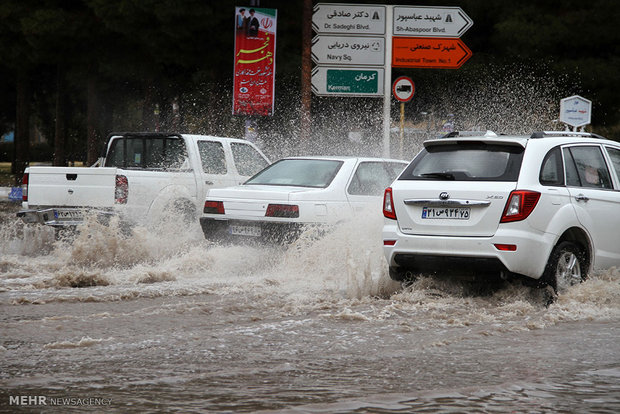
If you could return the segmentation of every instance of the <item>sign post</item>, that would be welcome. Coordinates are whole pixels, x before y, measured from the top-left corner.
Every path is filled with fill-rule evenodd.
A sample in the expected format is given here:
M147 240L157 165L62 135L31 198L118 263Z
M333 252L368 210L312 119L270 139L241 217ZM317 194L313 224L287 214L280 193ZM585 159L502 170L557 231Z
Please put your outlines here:
M385 67L386 75L384 78L384 88L383 111L383 157L390 157L390 132L391 110L391 97L390 90L392 66L391 67L392 55L392 36L391 36L393 20L393 7L386 7L386 34Z
M405 103L411 100L415 92L415 86L413 82L409 77L401 76L394 81L392 88L392 92L394 96L400 103L400 129L399 154L402 159L403 156L404 132Z
M386 11L390 8L383 5L366 5L319 3L313 8L312 27L317 34L312 41L312 60L317 65L312 72L312 91L318 96L357 96L380 97L385 95L384 79L387 73L385 65L386 41Z
M312 91L319 96L383 96L383 155L388 158L390 153L391 83L392 67L457 69L472 56L472 52L459 38L473 25L473 21L458 7L432 7L320 3L313 8L312 27L317 34L312 43L312 58L316 66L312 73ZM401 156L402 152L404 128L404 101L401 101ZM404 91L393 92L397 100Z
M577 95L566 98L560 100L560 121L573 127L573 131L576 131L578 127L584 127L591 123L592 101Z

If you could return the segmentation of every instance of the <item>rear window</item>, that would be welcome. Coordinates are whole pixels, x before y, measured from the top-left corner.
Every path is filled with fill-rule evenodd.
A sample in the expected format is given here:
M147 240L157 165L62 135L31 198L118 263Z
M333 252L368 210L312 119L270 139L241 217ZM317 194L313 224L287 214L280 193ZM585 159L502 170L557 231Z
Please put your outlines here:
M248 180L245 185L271 185L292 186L325 188L330 184L338 172L342 165L342 161L330 160L296 159L285 159L276 162Z
M398 180L445 180L468 181L517 181L523 157L524 148L518 145L502 145L471 141L451 144L433 145L423 149L403 172Z
M128 136L115 139L112 142L106 158L105 166L132 169L167 170L180 170L189 168L189 162L185 145L183 140L177 137L165 137L157 136L145 137L141 136L137 137Z

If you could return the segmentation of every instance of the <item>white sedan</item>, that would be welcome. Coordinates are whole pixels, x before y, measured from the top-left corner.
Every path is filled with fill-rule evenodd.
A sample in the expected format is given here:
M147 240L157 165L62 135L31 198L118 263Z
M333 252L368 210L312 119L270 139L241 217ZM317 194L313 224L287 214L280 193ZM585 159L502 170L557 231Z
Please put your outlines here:
M374 204L380 212L382 191L391 184L408 163L401 160L374 158L313 156L284 158L272 164L239 186L208 190L204 207L204 215L199 219L205 236L208 240L256 240L270 242L284 242L294 239L308 226L329 226L350 218L352 214Z

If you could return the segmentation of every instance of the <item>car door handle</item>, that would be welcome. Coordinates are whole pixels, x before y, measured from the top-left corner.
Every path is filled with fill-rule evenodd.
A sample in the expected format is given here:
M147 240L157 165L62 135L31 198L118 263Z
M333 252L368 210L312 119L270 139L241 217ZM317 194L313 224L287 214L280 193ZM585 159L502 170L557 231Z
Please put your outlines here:
M582 194L580 194L575 197L575 199L578 201L582 201L586 202L589 201L589 198L586 196Z
M215 184L211 181L205 181L205 184L208 185L212 185Z

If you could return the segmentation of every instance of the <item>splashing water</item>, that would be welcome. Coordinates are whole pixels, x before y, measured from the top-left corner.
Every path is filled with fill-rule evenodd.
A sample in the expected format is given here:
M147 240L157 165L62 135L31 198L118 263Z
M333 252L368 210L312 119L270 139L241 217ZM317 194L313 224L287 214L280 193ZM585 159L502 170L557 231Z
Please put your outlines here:
M121 230L115 221L106 226L88 220L73 237L56 240L44 229L31 229L5 220L0 231L2 242L2 259L0 263L0 278L5 297L10 303L45 303L57 301L115 301L135 298L209 294L224 295L240 295L263 311L286 315L320 312L322 317L346 320L378 320L402 316L404 326L413 329L409 319L416 319L415 330L430 326L491 326L503 330L540 329L559 322L594 319L601 320L620 317L620 272L615 268L596 276L562 295L547 309L539 291L516 284L506 285L485 295L473 294L461 282L422 277L406 289L389 279L380 241L383 218L371 209L322 235L310 228L289 246L263 246L217 245L205 241L198 225L178 234L178 227L151 229L137 227L128 233ZM32 240L26 244L19 237L27 237Z
M0 222L0 280L11 301L95 300L101 301L172 295L233 294L254 298L267 307L293 313L325 310L325 315L345 317L359 313L355 308L365 308L362 317L372 319L398 315L421 314L441 323L468 324L492 320L502 323L528 315L528 323L515 322L515 327L537 327L563 320L616 317L619 311L617 269L595 276L561 296L548 310L543 307L536 291L520 286L506 286L488 295L475 297L457 282L422 279L405 290L389 279L381 244L382 217L376 210L360 215L320 237L310 229L289 247L216 245L205 241L198 224L181 230L175 220L164 221L155 227L135 227L128 233L114 220L106 226L90 219L70 238L56 237L53 230L38 226L26 226L9 217L12 212L3 213ZM564 79L549 79L525 70L505 71L490 67L468 84L439 83L435 94L415 97L416 112L408 115L415 121L421 109L431 108L437 118L452 113L458 129L489 129L506 133L527 133L539 129L555 129L560 96L565 93ZM368 111L367 100L338 99L329 104L322 100L321 109L313 117L315 133L307 150L318 155L336 153L381 156L381 111ZM282 117L291 119L264 132L265 151L286 157L299 149L285 128L291 127L295 136L299 135L299 110L292 105ZM406 142L408 156L414 156L424 136L414 136ZM345 133L358 128L367 132L361 142L351 142ZM195 117L196 128L200 128L200 117Z

